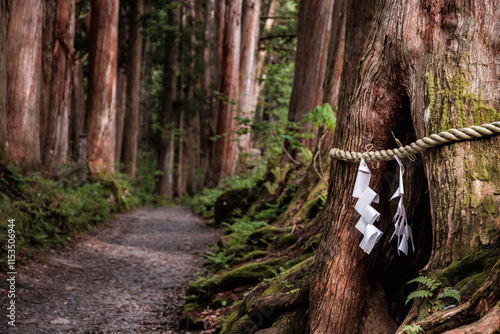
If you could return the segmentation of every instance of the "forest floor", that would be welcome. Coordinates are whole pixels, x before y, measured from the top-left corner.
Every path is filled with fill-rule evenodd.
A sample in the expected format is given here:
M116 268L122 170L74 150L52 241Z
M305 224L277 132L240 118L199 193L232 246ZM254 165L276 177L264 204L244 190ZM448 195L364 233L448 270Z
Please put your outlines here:
M92 236L87 237L68 248L50 252L42 259L31 263L18 270L17 281L22 284L17 288L16 305L16 327L7 327L2 319L0 333L51 333L204 333L200 331L186 331L179 329L178 323L184 301L183 297L188 283L200 269L204 261L201 255L208 245L215 243L221 233L217 230L208 227L187 208L141 208L132 213L120 215ZM5 299L4 289L1 298Z

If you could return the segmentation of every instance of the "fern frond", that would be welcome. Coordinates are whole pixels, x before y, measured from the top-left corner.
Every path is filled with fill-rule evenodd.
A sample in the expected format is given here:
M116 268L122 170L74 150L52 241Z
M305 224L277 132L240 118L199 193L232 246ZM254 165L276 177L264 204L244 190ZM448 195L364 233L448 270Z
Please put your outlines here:
M420 276L413 279L406 284L408 284L418 282L416 283L420 283L426 287L431 291L433 291L438 288L441 284L435 280L431 278L424 276Z
M410 301L415 298L425 298L432 297L432 292L428 290L417 290L419 291L414 291L409 294L405 303L405 305Z
M451 288L450 287L446 287L437 297L436 299L448 298L449 297L455 299L459 304L461 300L461 296L459 291Z

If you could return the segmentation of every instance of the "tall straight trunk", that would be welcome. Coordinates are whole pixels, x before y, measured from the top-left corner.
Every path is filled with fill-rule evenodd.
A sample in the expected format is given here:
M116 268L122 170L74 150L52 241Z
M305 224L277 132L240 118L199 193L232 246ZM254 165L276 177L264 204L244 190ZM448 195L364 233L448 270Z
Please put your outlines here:
M29 170L37 169L41 165L40 142L39 132L40 134L39 114L41 106L41 86L42 70L41 66L42 52L42 21L44 6L42 0L21 0L17 1L9 1L9 20L7 26L7 99L8 121L7 125L8 135L7 140L12 159L17 165Z
M214 93L215 85L215 50L216 46L215 39L216 34L215 29L215 21L214 12L215 0L209 0L205 2L204 25L204 49L203 53L204 57L204 63L203 84L202 88L206 95L205 102L202 108L200 116L201 120L200 139L201 144L200 147L201 152L200 171L202 174L200 178L201 185L206 185L207 179L207 173L209 169L212 155L213 146L210 139L215 133L215 118L216 114L215 109Z
M47 2L46 9L46 26L44 53L51 55L43 59L49 63L43 64L46 69L45 92L44 98L49 102L43 105L49 108L45 112L47 119L42 156L42 161L45 169L52 173L56 172L59 165L66 163L69 151L70 116L72 91L73 59L72 51L74 42L75 30L75 5L74 0L60 0L56 2Z
M458 261L492 247L498 247L500 174L497 167L500 163L500 137L493 137L444 145L422 153L415 162L405 161L404 199L417 250L402 261L397 256L393 241L388 244L395 227L391 221L395 207L387 204L395 186L386 180L396 169L396 163L382 163L374 170L370 185L381 197L377 210L382 213L382 220L375 225L385 234L369 256L356 246L363 237L354 227L359 217L353 210L356 201L352 196L352 185L356 176L358 164L333 161L330 182L330 221L327 225L316 261L317 268L311 294L311 333L367 333L378 327L394 333L395 327L384 302L376 310L371 307L379 280L389 298L392 290L402 290L408 280L420 270L433 274L446 273L448 284L460 286L461 281L476 277L478 268L461 272L456 270ZM334 146L356 151L366 151L366 144L373 144L375 150L394 147L391 130L406 144L418 138L449 129L499 120L500 100L497 92L500 82L495 65L500 62L498 46L500 8L494 0L479 0L471 3L436 1L431 4L387 0L369 4L364 8L375 8L369 36L351 47L347 28L345 60L353 49L364 50L359 70L359 79L350 98L341 91L340 113L346 112L339 130L335 135ZM415 322L428 333L464 333L483 317L488 318L500 299L498 284L498 258L492 258L492 270L483 272L483 280L470 292L473 298L454 309L436 313L427 319ZM415 321L425 304L415 303L403 325ZM498 321L481 322L481 331L490 333L500 330ZM355 27L350 15L348 9L347 27ZM443 270L453 264L454 270ZM404 295L398 307L403 308ZM346 73L347 59L342 73Z
M328 52L328 43L330 38L332 14L334 1L326 0L313 0L309 1L300 1L298 27L296 64L289 111L288 120L292 122L299 123L307 113L311 112L315 106L322 104L323 100L323 89ZM315 133L311 123L301 124L300 133ZM311 138L306 138L301 140L305 148L313 149L316 141ZM292 151L295 158L298 152Z
M189 128L189 119L185 121L185 117L183 113L180 113L179 118L178 128L180 133L184 133L180 137L178 141L177 162L176 187L177 196L180 198L184 197L186 194L187 186L186 182L187 178L187 171L189 166L186 162L187 152L186 147L189 139L188 137L190 129Z
M139 112L140 102L141 80L142 37L142 30L140 21L142 17L144 7L143 0L135 0L130 10L131 13L130 22L128 50L129 63L128 61L126 108L122 154L122 158L125 165L125 170L131 177L135 177L139 128Z
M341 77L344 59L346 21L348 4L346 0L334 1L332 20L332 28L330 36L326 71L325 73L323 102L329 103L336 113L339 101L338 100L341 81ZM320 126L317 135L317 146L314 150L328 150L328 146L333 142L334 133L324 126Z
M260 47L260 50L258 51L256 59L255 72L254 90L252 94L252 99L250 107L250 110L257 110L258 103L260 94L264 86L265 82L264 80L259 80L262 76L267 70L264 66L265 61L267 57L267 51L265 47ZM268 34L271 30L274 24L275 20L274 18L276 10L276 6L277 0L271 0L267 13L267 17L264 24L262 35Z
M116 91L118 22L118 2L111 0L91 0L91 9L90 36L91 43L90 54L90 69L87 114L85 126L88 135L87 140L87 157L90 164L94 166L96 170L106 169L114 172L115 154L115 139Z
M226 10L223 56L222 59L220 91L224 100L219 103L216 135L221 136L214 142L214 154L211 167L211 173L215 183L232 174L236 165L235 163L238 154L235 139L235 131L237 127L237 123L235 119L236 113L236 109L233 101L239 99L239 82L241 39L242 0L236 0L226 3Z
M215 51L214 56L214 88L215 92L220 93L221 91L221 84L223 60L224 38L226 22L226 0L215 0L214 17L214 37L215 43L214 47ZM209 138L214 137L217 133L217 127L220 105L222 102L219 95L215 95L215 99L213 109L212 120L210 128L211 132ZM212 148L210 150L211 155L208 163L209 165L207 170L206 185L212 187L217 184L217 177L213 173L212 165L215 158L215 145L211 144Z
M327 63L327 68L325 73L324 88L324 94L323 101L330 103L330 104L334 110L338 105L338 98L344 57L345 39L346 20L347 14L348 1L344 0L334 2L332 18L332 26L329 44Z
M115 161L121 161L122 156L122 152L124 128L124 124L126 109L127 82L127 69L120 67L117 74L116 103L116 127L115 150ZM120 38L120 42L122 41Z
M161 118L161 131L160 150L157 169L162 173L159 178L157 183L156 192L166 197L172 197L173 193L173 176L175 141L174 132L176 124L175 110L174 105L176 99L177 89L177 75L176 75L178 64L179 41L178 32L180 21L180 6L176 6L168 11L168 24L170 28L167 33L166 40L169 41L169 46L166 50L164 72L164 94Z
M7 61L7 37L6 33L7 29L7 6L6 2L2 1L0 3L0 155L2 156L8 152L6 152L7 130L7 119L8 115L7 108L7 67L6 69Z
M151 108L153 95L151 91L152 89L152 76L153 70L151 62L151 37L148 31L146 30L144 45L142 52L141 79L140 104L140 120L139 122L141 126L140 135L139 146L147 150L153 150L155 141L152 134L153 114ZM144 5L144 11L145 15L149 15L151 8L150 1L146 1Z
M253 120L252 112L256 109L252 109L254 97L254 87L256 80L256 59L257 45L259 37L260 23L260 12L261 0L244 0L243 5L242 35L241 52L240 77L239 117L251 120ZM239 151L242 153L249 153L251 133L249 131L239 136Z
M71 124L71 152L74 159L78 158L79 150L79 136L84 132L85 108L85 92L84 81L83 56L82 51L77 49L74 53L74 58L72 78L72 88L73 86L72 97ZM81 1L75 5L75 35L82 33L82 26L81 19L79 19L83 5L85 1Z

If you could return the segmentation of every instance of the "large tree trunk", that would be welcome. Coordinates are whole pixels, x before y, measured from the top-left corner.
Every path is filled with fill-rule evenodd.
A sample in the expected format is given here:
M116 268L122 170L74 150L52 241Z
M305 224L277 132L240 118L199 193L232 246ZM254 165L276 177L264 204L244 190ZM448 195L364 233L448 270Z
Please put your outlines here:
M116 97L116 120L115 155L115 161L121 161L122 159L123 136L124 132L124 125L126 109L127 83L127 69L125 68L119 67L117 71Z
M7 61L7 39L6 41L7 21L8 18L7 13L7 5L5 1L1 1L0 4L0 155L4 155L6 152L7 130L7 119L8 115L7 108L7 67L6 69Z
M90 68L88 98L87 114L85 126L88 135L87 140L87 157L90 164L95 166L95 170L107 169L114 172L115 154L115 140L116 90L117 62L118 18L118 2L111 0L91 0L91 13L90 36L91 43L90 54Z
M296 64L288 120L292 122L299 123L307 113L311 112L315 106L322 104L323 100L323 89L328 52L328 46L330 38L332 14L334 1L326 0L311 0L309 1L300 1L299 12ZM301 140L305 148L313 149L316 141L311 138L305 138ZM314 131L311 123L301 124L300 133L313 133ZM299 152L293 149L292 154L295 158ZM291 148L288 144L286 148Z
M221 136L214 142L214 153L211 168L211 175L216 183L234 172L236 165L235 163L238 155L236 142L235 144L237 123L235 119L236 113L236 107L233 100L238 100L239 96L239 83L241 40L241 29L242 7L243 0L230 1L226 5L226 11L224 37L224 44L222 60L220 93L221 92L223 101L219 102L217 122L217 130L216 135Z
M331 197L330 217L316 262L317 269L311 294L311 333L363 333L382 328L381 332L394 332L394 324L390 317L404 316L386 308L382 302L373 307L378 282L383 284L389 303L404 308L394 291L402 290L408 280L427 262L425 269L435 274L451 264L484 248L493 247L500 228L499 210L500 174L497 167L500 163L499 136L447 145L423 153L416 162L405 161L405 188L404 201L415 240L416 252L400 259L395 254L394 240L388 244L395 227L391 221L396 207L387 203L395 188L392 180L397 167L394 162L372 166L371 188L381 195L381 202L376 208L383 216L376 225L385 233L372 253L367 256L357 245L363 237L354 227L360 216L353 210L356 200L352 196L352 188L357 172L358 164L333 161L330 182ZM499 63L498 43L500 10L493 0L474 1L469 4L439 1L426 4L387 0L369 4L364 8L375 8L371 31L367 39L350 38L357 28L370 26L371 19L354 18L351 3L348 8L344 70L353 65L351 55L355 49L362 50L361 45L366 45L359 69L359 80L350 93L343 74L340 95L340 122L333 145L345 149L364 152L367 144L373 144L375 150L395 147L391 131L405 144L417 138L451 128L499 120L500 99L497 93L499 81L495 65ZM422 325L427 333L442 332L477 320L499 301L498 291L491 293L492 280L498 279L493 269L491 278L486 280L481 291L488 291L489 295L464 318L441 315L440 323L429 321ZM497 323L490 328L499 328ZM415 310L410 317L419 312Z
M260 94L265 84L265 80L260 80L267 70L264 64L267 57L267 50L265 45L259 46L259 50L256 58L255 73L254 90L252 95L252 99L250 109L255 111L257 110ZM276 10L276 6L277 0L271 0L268 9L267 13L267 17L264 24L262 35L267 35L271 30L274 24L275 20L274 18Z
M134 0L130 10L130 14L128 53L126 109L123 138L122 159L125 165L125 170L131 177L135 177L135 173L137 153L138 138L139 130L139 117L141 78L142 35L141 21L143 10L143 0Z
M43 0L20 0L8 2L9 20L7 26L7 84L8 136L7 140L12 159L18 165L30 170L37 169L41 164L40 143L40 131L39 116L41 105L41 86L42 70L41 66L42 52L42 20L44 9Z
M241 55L240 74L240 78L239 117L252 121L254 111L252 103L254 100L254 87L256 80L256 59L257 45L259 37L260 23L260 12L261 0L244 0L243 9ZM239 152L249 154L251 134L249 130L239 136Z
M216 36L215 27L215 12L214 8L215 4L215 0L209 0L205 2L204 35L204 63L203 84L202 88L206 95L205 102L200 115L201 127L200 131L201 143L200 171L201 175L200 181L201 185L205 185L207 181L207 174L210 167L210 163L212 156L213 146L210 139L215 133L215 121L216 115L214 95L215 85L215 74L216 44L214 43Z
M172 197L173 189L174 145L175 144L174 131L176 124L176 114L174 106L177 92L177 72L179 39L178 32L180 21L180 6L176 6L168 11L168 24L170 28L167 33L166 40L170 42L170 46L166 52L166 60L164 70L164 95L162 111L160 119L162 128L161 131L160 152L158 162L158 170L162 172L158 180L156 189L157 193L167 197Z
M42 157L43 167L51 173L56 173L59 165L66 163L69 151L69 139L71 100L72 94L73 57L72 53L75 33L75 5L74 0L60 0L56 2L48 1L46 5L46 14L44 32L44 64L45 80L44 99L48 102L44 103L46 119L46 124Z
M71 126L71 143L72 141L71 154L74 159L78 159L79 149L79 136L84 132L85 108L85 91L84 82L83 55L82 50L76 49L74 53L73 74L72 83L73 88L72 97ZM75 5L75 35L82 35L82 24L80 16L85 1L81 1Z

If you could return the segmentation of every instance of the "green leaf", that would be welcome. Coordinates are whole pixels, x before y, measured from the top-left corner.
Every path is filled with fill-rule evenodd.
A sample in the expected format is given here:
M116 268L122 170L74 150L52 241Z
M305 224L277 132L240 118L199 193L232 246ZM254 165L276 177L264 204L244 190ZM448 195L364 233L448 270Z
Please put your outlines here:
M461 300L461 296L459 291L451 288L450 287L446 287L437 297L436 299L451 298L455 299L459 304Z
M432 292L428 290L416 290L418 291L414 291L409 294L406 300L405 305L409 303L408 302L415 298L425 298L432 297Z
M435 280L431 278L429 278L425 276L419 276L409 281L407 284L414 283L420 283L426 287L431 291L433 291L437 289L441 284Z

